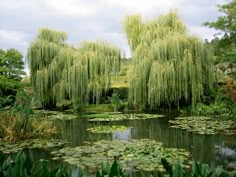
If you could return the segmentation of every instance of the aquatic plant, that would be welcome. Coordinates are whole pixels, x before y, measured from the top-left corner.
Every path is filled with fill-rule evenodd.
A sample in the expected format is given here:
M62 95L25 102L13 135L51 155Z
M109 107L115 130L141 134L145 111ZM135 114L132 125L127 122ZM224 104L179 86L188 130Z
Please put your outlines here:
M0 141L0 152L4 154L12 154L16 153L25 149L48 149L56 147L63 147L63 146L68 143L62 140L52 139L28 139L26 140L22 140L15 142L8 142Z
M94 133L106 133L121 132L125 131L129 128L128 127L120 125L110 125L106 126L98 126L90 128L87 129L87 131Z
M210 168L208 164L201 164L195 161L193 161L192 169L184 169L180 163L175 164L177 165L172 165L167 162L166 159L161 159L163 165L165 169L165 173L164 174L158 173L157 177L193 177L191 176L198 177L198 176L205 177L214 177L212 176L221 177L231 177L235 176L235 172L228 172L224 170L221 166L217 166L216 168ZM154 176L156 176L155 174Z
M78 49L65 43L68 35L65 33L45 28L41 28L38 35L29 47L27 56L30 69L31 81L35 96L43 107L55 107L57 103L65 99L70 99L74 104L74 106L78 108L85 103L88 102L91 96L93 102L99 102L102 93L110 87L110 73L119 73L120 57L120 52L118 48L103 42L83 42Z
M72 114L68 114L58 113L59 114L50 115L45 117L46 119L51 120L63 120L61 121L66 120L70 120L79 118L80 116Z
M215 134L223 134L230 135L235 133L235 131L233 131L233 128L235 128L235 122L230 120L221 120L213 119L208 117L193 116L189 117L178 117L173 120L168 121L172 124L174 124L170 127L174 128L178 128L191 132L201 134L208 134L206 135Z
M200 99L203 94L211 88L214 80L213 77L213 71L211 63L211 59L213 55L212 49L204 45L200 39L194 36L190 36L187 32L186 27L179 18L175 11L171 11L166 15L162 15L154 19L143 23L140 16L127 16L124 22L124 28L132 53L132 59L133 65L130 69L128 77L129 97L129 103L143 107L147 106L153 109L163 103L169 105L174 104L178 106L181 101L190 102L194 105Z
M25 155L25 153L20 152L14 157L7 157L4 155L0 155L0 176L3 177L53 177L71 177L71 170L68 169L65 165L61 165L58 167L51 169L50 169L47 161L42 159L36 162L35 164L33 161L30 157Z
M125 174L125 171L121 168L116 159L115 159L113 163L112 164L111 166L109 163L102 163L101 168L101 169L96 172L96 177L103 177L107 176L112 177L129 177L130 175Z
M96 114L84 115L84 117L86 117L90 118L89 121L117 121L128 120L149 119L155 119L159 118L164 117L164 115L154 114L141 114L143 113L137 114L121 114L117 113L119 114L109 113L105 113L101 114Z
M91 171L97 170L101 162L105 162L107 161L111 163L115 156L123 169L135 170L136 169L143 171L153 171L158 170L162 171L164 170L161 164L161 158L166 158L171 164L175 164L179 160L182 162L186 161L190 154L189 152L183 149L167 148L163 147L162 143L151 140L142 140L122 141L116 140L110 141L102 140L97 142L91 143L86 143L85 145L76 147L66 147L57 151L50 153L56 157L52 158L56 160L62 159L66 162L70 164L75 165L83 169L87 169Z
M59 166L53 167L55 168L50 168L46 160L42 159L36 162L33 161L30 156L26 156L24 152L20 152L14 157L12 157L0 154L0 177L32 177L30 176L38 177L47 177L45 176L52 177L50 176L57 177L71 177L72 173L71 169L63 163ZM163 173L157 172L149 176L156 177L154 176L163 177L186 177L190 176L213 177L213 176L218 177L234 177L236 172L229 172L225 171L222 167L211 168L206 164L200 164L194 161L193 162L192 169L184 169L179 161L176 165L171 165L166 159L162 158L161 162L165 170ZM125 170L120 167L119 162L115 159L112 164L102 162L102 165L96 173L96 177L129 177L130 175L125 172ZM73 176L80 177L86 176L82 170L79 170L77 174L73 174Z
M35 162L32 160L30 156L26 156L24 152L20 152L13 157L0 154L0 176L3 177L71 177L72 175L72 170L67 166L63 163L60 165L52 168L48 165L48 161L43 159L38 160L40 161ZM119 165L116 160L115 160L111 166L107 163L102 163L101 169L98 170L96 174L97 177L129 177L129 175L126 175L124 171ZM76 175L73 171L73 176L80 177L81 177L85 176L83 172L80 169Z

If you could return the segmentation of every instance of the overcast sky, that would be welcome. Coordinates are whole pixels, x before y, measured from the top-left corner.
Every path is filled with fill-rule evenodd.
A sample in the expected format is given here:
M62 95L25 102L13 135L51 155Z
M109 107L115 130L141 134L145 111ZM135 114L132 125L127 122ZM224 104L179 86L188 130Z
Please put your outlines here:
M130 53L127 41L123 32L122 31L122 22L125 16L135 14L140 14L145 19L149 19L159 15L167 13L171 9L177 9L180 16L187 26L190 33L196 34L203 39L212 39L215 31L206 27L202 27L202 23L206 21L215 21L219 14L215 5L227 2L224 0L0 0L0 48L3 49L15 48L22 52L25 56L29 44L35 37L39 28L42 27L47 27L67 32L69 34L68 43L78 45L81 41L88 40L104 40L114 44L121 48L125 52L127 57L129 57Z

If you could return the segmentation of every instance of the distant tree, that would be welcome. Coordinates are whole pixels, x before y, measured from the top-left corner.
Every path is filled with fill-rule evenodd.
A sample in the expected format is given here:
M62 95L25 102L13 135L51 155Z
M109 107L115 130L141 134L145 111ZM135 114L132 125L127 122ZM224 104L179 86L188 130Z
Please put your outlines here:
M14 49L10 49L5 51L1 49L0 50L0 103L0 107L6 106L12 103L13 102L17 91L21 86L22 85L20 81L25 73L23 70L24 68L24 62L22 61L23 55L18 51Z
M6 51L0 49L0 75L4 76L5 78L17 80L21 80L23 75L25 75L25 72L23 71L24 67L24 62L22 61L23 55L18 51L14 49L10 49Z
M223 13L223 15L219 17L218 18L215 22L205 22L204 25L215 29L219 31L220 32L215 35L215 37L211 42L211 44L213 44L217 58L217 61L224 61L229 60L235 62L236 62L236 0L231 0L228 4L220 5L217 6L219 11Z

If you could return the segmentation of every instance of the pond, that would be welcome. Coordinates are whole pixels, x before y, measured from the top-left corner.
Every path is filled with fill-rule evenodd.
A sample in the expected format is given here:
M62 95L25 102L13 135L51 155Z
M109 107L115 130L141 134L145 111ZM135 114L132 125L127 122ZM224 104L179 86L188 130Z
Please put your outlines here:
M102 122L90 121L86 118L82 118L67 120L65 121L64 126L65 127L63 133L61 134L61 138L69 142L66 146L71 147L75 147L83 145L86 142L96 142L100 140L106 140L111 141L116 139L121 140L129 140L127 141L146 139L155 140L158 142L162 142L165 148L177 148L184 149L190 152L191 156L189 158L190 160L194 159L202 163L206 163L212 166L222 165L227 168L231 168L235 167L236 161L236 146L235 135L201 135L189 132L175 128L171 128L169 121L174 117L164 117L160 118L140 120L124 120L112 122ZM101 133L97 134L87 130L97 126L102 126L104 125L109 126L116 125L120 125L128 127L126 130L120 132L108 133ZM52 157L49 151L38 150L34 150L32 155L36 158L45 158ZM136 174L131 176L137 176Z

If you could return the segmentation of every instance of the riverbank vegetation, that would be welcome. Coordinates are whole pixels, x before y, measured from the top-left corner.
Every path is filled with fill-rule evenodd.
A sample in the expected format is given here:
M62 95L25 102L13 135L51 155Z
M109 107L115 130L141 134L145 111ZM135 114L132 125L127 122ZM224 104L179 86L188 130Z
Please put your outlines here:
M7 141L14 142L21 140L27 139L38 138L49 137L59 132L59 129L53 121L49 120L43 119L34 115L33 111L31 107L31 99L27 93L19 89L16 95L14 104L7 110L0 112L0 137L1 137L3 141Z
M50 176L57 177L72 177L72 170L65 165L61 165L52 169L51 170L49 166L48 161L42 159L38 161L34 162L31 158L23 153L19 153L14 157L7 157L1 154L0 157L0 175L3 177L47 177L45 176L52 177ZM165 172L159 173L150 174L147 176L160 177L183 177L198 176L205 177L209 176L226 177L233 177L234 174L225 171L220 167L215 168L211 168L206 164L200 164L194 161L192 169L184 169L180 163L173 165L169 164L166 159L162 158L161 161L164 171ZM101 163L101 167L96 173L96 177L107 177L105 176L114 177L128 177L131 175L121 168L118 161L115 159L111 166L109 163ZM77 174L73 173L73 176L80 177L87 176L80 169Z

